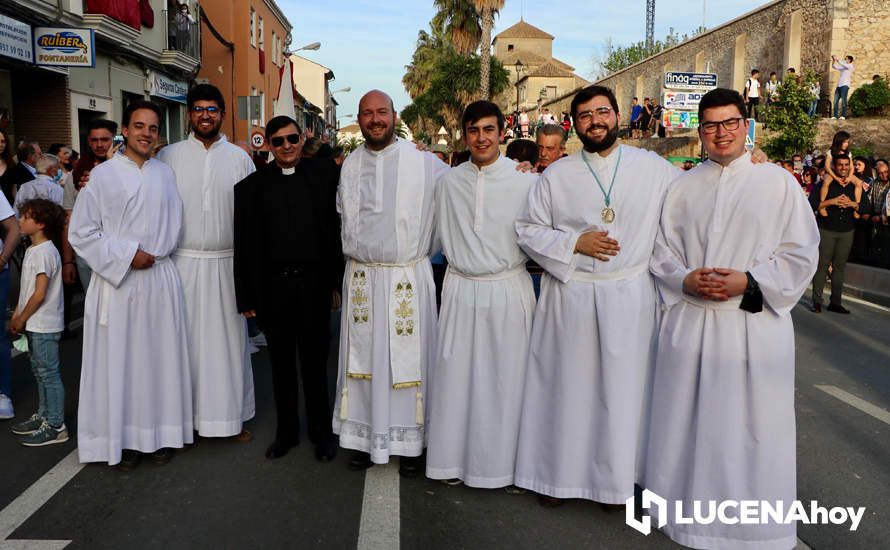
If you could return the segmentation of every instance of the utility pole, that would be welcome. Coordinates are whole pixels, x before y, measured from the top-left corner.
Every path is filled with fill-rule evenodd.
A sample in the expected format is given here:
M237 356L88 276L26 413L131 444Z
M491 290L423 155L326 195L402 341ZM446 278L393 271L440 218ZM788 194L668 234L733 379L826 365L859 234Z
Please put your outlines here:
M652 48L654 44L654 34L655 12L655 0L647 0L646 5L646 44L647 48Z

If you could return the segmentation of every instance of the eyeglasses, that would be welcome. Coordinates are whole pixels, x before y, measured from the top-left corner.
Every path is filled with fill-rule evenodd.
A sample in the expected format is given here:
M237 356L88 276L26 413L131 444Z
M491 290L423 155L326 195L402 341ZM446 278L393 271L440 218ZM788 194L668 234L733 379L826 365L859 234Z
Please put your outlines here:
M270 142L273 147L279 147L283 146L285 139L291 144L297 144L301 137L301 133L294 133L284 136L276 136L271 138Z
M721 121L710 121L701 123L700 127L703 133L710 134L716 133L718 126L722 126L727 131L734 131L738 129L743 118L739 117L732 118Z
M192 112L196 114L201 114L206 112L209 115L215 115L223 111L219 107L213 106L204 107L200 106L193 106L191 109Z
M612 107L606 106L601 106L592 110L584 111L577 114L576 117L577 120L583 122L588 122L592 120L595 116L599 118L607 118L613 111Z

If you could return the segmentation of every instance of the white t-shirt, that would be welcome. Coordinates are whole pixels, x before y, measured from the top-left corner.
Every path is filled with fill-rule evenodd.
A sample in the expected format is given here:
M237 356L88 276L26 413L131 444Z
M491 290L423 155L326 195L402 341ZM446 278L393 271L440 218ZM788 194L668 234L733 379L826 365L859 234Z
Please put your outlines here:
M748 90L747 96L750 98L759 97L760 84L759 80L753 78L749 78L747 81L746 87Z
M32 245L26 251L22 266L21 281L19 299L16 311L20 312L25 306L35 290L37 275L44 272L49 279L49 283L45 299L38 309L28 320L26 324L26 331L41 333L55 333L64 331L62 282L61 271L61 259L58 251L51 241L46 241L38 245Z

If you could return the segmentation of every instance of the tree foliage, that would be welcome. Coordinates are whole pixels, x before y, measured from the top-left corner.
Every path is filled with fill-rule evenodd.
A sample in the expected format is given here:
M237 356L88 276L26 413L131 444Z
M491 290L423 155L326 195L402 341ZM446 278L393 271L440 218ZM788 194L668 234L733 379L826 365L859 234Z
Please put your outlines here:
M439 127L444 125L452 134L459 128L459 120L465 106L481 97L481 57L474 54L462 54L455 48L443 27L437 26L435 17L429 32L420 30L415 51L403 77L402 82L413 102L399 114L417 138L435 136ZM509 84L509 73L497 59L491 57L488 64L489 72L489 90L491 95L500 94Z
M856 89L852 94L849 100L849 107L853 115L858 117L865 116L882 116L890 112L890 88L885 78L879 77L871 82L863 85Z
M761 115L760 120L773 133L763 145L764 152L772 159L787 159L798 153L811 149L814 145L816 134L816 121L806 114L812 98L809 86L817 79L811 71L807 71L802 78L788 78L777 87L778 99L760 110Z
M673 28L669 28L667 36L662 40L655 40L651 46L647 46L644 40L625 46L615 46L610 36L605 42L603 60L599 61L600 69L600 77L604 77L621 70L683 42L706 31L705 27L699 27L693 33L691 37L687 34L679 35Z

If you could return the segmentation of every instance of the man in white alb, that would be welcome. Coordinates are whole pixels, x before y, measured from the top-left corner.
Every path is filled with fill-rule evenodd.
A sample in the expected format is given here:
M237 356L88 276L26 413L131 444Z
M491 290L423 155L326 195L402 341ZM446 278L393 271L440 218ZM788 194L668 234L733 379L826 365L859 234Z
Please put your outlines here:
M69 240L76 253L85 259L94 273L84 303L83 355L78 416L78 451L81 462L104 462L130 469L138 464L142 453L154 453L155 463L168 463L175 449L193 441L193 426L185 307L179 273L169 258L176 248L182 221L182 202L177 192L175 177L169 166L151 156L159 135L160 107L148 101L135 101L126 106L121 120L126 149L92 170L89 184L81 190L69 223Z
M253 162L242 149L230 143L220 131L225 115L225 100L217 88L208 84L198 84L189 91L187 99L191 132L185 140L162 149L157 158L172 166L183 205L183 229L173 258L182 280L186 305L195 430L203 437L234 437L241 442L251 440L251 433L241 425L255 415L253 376L247 344L246 321L238 312L235 300L233 265L234 230L233 225L234 185L255 170Z
M540 492L542 505L554 505L564 498L585 498L608 504L624 503L632 494L640 471L657 314L657 299L648 267L664 193L679 170L655 153L617 143L620 116L613 91L601 86L590 86L578 92L571 102L571 113L584 149L551 165L529 194L528 212L516 223L520 246L545 270L533 325L518 447L515 485Z
M401 455L400 473L407 476L421 474L419 459L425 445L425 413L424 396L428 370L434 362L436 347L436 311L435 290L429 258L433 238L435 181L449 168L432 153L418 151L414 144L394 136L396 116L390 97L374 89L361 97L357 119L366 142L344 160L337 197L337 208L341 215L343 251L347 260L343 289L344 308L341 318L339 372L332 430L340 436L340 446L357 451L350 461L350 468L359 469L388 462L391 455Z
M809 283L818 262L819 233L810 207L793 175L771 163L752 164L744 143L748 131L743 99L736 90L716 89L703 96L699 108L699 134L710 159L676 179L665 197L659 232L650 266L666 310L661 321L654 379L645 487L668 501L665 533L678 543L697 548L794 548L797 542L794 523L680 524L674 516L675 502L682 501L684 510L693 510L693 501L703 501L706 515L708 502L756 500L789 507L796 498L796 448L794 398L794 333L790 313Z
M438 183L436 202L438 235L449 264L443 292L439 324L437 363L430 377L427 476L433 479L458 479L472 487L493 488L512 485L527 357L535 299L530 277L525 267L527 257L518 246L514 224L525 209L529 190L538 178L535 174L516 172L517 163L501 155L498 146L504 134L504 116L496 104L479 100L466 107L462 119L463 136L472 160L450 170Z

